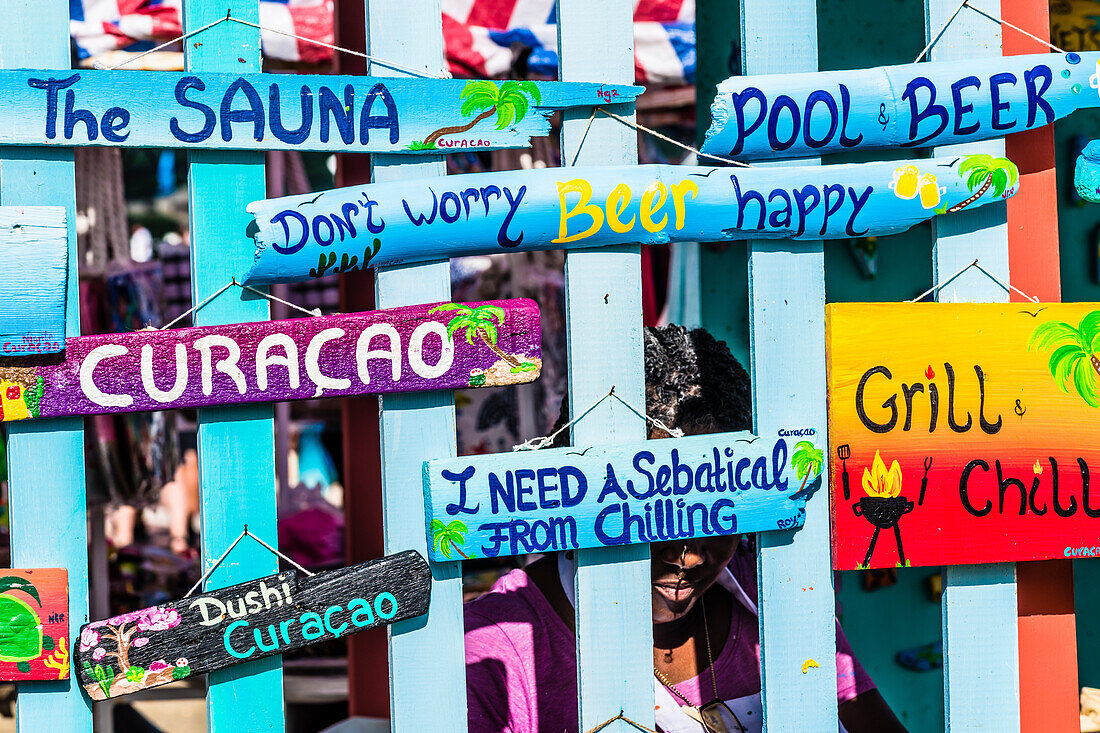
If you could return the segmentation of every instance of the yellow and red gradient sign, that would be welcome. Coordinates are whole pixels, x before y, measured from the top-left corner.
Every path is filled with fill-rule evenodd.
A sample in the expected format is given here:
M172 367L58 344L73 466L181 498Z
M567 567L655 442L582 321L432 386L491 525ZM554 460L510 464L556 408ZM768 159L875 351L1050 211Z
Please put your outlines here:
M835 569L986 563L1100 555L1100 304L835 304L827 307L827 339L833 562Z

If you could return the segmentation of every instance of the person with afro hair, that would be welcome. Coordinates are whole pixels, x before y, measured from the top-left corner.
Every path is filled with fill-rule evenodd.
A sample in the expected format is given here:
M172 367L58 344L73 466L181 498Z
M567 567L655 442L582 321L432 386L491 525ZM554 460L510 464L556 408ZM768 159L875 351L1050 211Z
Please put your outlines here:
M653 543L651 547L654 688L657 729L663 733L734 732L754 733L762 729L755 556L739 535ZM579 733L574 615L574 563L571 552L551 553L501 577L488 592L464 605L469 733ZM649 416L688 435L752 429L750 377L722 342L703 330L672 326L644 329L646 411ZM837 687L839 730L849 733L896 733L904 729L854 655L837 624ZM649 439L668 438L666 431L651 427ZM565 424L566 399L559 425Z

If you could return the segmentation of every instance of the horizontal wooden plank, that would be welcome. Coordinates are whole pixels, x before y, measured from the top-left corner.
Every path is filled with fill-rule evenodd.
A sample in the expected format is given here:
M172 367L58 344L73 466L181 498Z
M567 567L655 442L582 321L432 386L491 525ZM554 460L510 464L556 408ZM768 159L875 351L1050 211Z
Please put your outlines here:
M327 151L404 153L529 147L531 138L548 135L550 114L557 109L633 100L645 89L637 86L588 83L387 78L346 76L154 71L42 70L20 69L0 72L0 145L110 146L264 150L287 149Z
M735 240L749 237L814 240L897 233L941 213L979 206L1014 195L1017 175L1011 162L1000 157L998 177L975 177L975 156L818 167L749 168L649 165L622 167L555 168L474 174L373 184L255 202L248 207L256 222L249 228L256 241L256 259L246 275L246 282L265 283L301 280L326 274L339 258L362 257L358 266L384 266L460 256L546 249L573 249L620 244Z
M738 76L720 83L711 111L712 122L701 150L707 153L745 159L811 156L844 151L940 145L984 140L1047 125L1079 109L1100 106L1100 99L1095 91L1095 78L1100 52L1051 53L918 63L847 71Z
M25 570L5 568L0 574L0 674L1 681L60 680L69 679L70 661L68 586L68 572L63 568Z
M65 347L65 313L68 261L68 231L65 208L60 206L1 206L0 211L0 260L9 263L6 267L7 276L0 279L0 356L14 356L39 353L57 353Z
M63 360L49 355L11 359L0 365L0 397L5 421L63 416L143 411L297 399L493 386L531 382L539 376L541 365L539 311L533 300L516 299L481 303L421 305L352 314L171 330L154 330L69 338Z
M289 571L154 607L139 610L82 626L75 660L81 684L92 699L103 700L293 650L379 626L422 615L428 611L432 575L426 561L416 551L406 551L352 566L305 576Z
M426 461L423 469L430 558L437 561L458 559L454 555L490 557L663 541L667 540L796 528L804 522L805 496L817 488L823 458L810 439L775 437L766 440L745 432L630 443L561 448ZM801 427L791 432L812 434L814 430Z
M1083 345L1100 340L1100 303L986 304L919 303L915 304L836 304L828 307L828 368L830 444L838 451L832 469L834 559L835 569L980 563L1100 556L1095 528L1100 511L1097 482L1100 451L1095 436L1100 394L1100 361Z

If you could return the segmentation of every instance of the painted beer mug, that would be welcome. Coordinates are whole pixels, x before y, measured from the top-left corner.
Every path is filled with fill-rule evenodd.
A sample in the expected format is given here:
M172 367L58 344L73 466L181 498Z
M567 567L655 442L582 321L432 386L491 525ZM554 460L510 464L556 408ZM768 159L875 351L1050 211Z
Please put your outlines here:
M906 199L913 199L917 194L917 188L919 172L916 166L911 164L906 164L896 168L893 175L893 179L889 186L899 198Z
M919 186L920 200L921 204L924 209L932 209L936 207L940 204L941 198L946 192L946 187L938 186L937 179L934 174L925 174L920 177Z

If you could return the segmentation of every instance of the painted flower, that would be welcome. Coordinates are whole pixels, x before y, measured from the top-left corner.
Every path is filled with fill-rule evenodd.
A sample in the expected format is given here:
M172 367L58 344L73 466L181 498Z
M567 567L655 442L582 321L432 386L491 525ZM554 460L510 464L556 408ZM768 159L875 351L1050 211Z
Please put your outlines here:
M106 655L106 651L102 647L98 647L92 652L92 656L93 660L98 661L102 660Z
M150 609L147 613L137 620L137 627L143 631L164 631L178 626L181 621L180 614L174 608L159 608Z
M139 637L131 640L131 647L138 648L146 645L149 641L148 637Z
M148 672L152 673L171 668L164 660L156 660L149 664L148 668Z
M113 617L105 621L99 623L117 627L130 622L143 618L147 614L147 609L142 609L135 611Z
M86 627L81 630L79 651L85 652L98 644L100 640L99 633L92 628Z
M183 657L180 658L175 661L175 665L178 667L186 667L190 665L187 659Z

